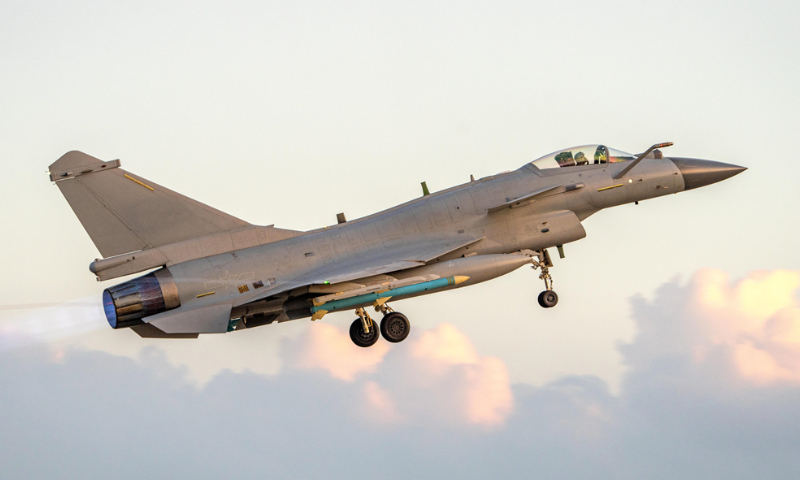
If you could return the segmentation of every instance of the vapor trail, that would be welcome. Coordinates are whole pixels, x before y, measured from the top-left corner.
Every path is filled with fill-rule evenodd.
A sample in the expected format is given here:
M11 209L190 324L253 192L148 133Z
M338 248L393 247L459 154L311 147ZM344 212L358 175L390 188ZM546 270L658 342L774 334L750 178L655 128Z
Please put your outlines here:
M56 304L24 304L0 306L0 310L11 310L36 309L29 313L0 321L0 352L54 341L72 336L86 333L102 328L106 326L102 306L99 302L87 298L79 301Z
M17 310L34 309L54 307L92 307L97 306L97 302L85 302L83 303L75 302L73 303L44 303L22 304L0 305L0 310Z

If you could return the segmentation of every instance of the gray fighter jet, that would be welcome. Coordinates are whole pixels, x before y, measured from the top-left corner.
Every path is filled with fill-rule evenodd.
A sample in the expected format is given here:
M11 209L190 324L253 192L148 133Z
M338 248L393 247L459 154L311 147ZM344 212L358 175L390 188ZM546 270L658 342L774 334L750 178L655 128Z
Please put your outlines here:
M431 194L423 181L423 196L387 210L349 222L339 213L338 224L307 232L252 225L120 168L120 160L103 161L73 150L50 165L50 178L60 189L102 256L89 265L99 282L150 270L154 271L104 290L103 303L108 322L114 328L131 328L142 337L195 338L202 333L225 333L301 318L321 319L326 313L353 309L358 317L349 328L354 344L364 347L374 345L381 335L389 342L402 342L410 332L409 319L389 306L388 302L468 286L495 278L528 264L539 270L546 289L537 298L542 307L551 308L558 302L549 270L553 265L547 249L555 246L563 259L563 245L586 237L581 221L602 209L693 189L724 180L746 169L738 166L713 161L663 157L659 149L673 144L663 142L636 156L601 145L587 145L556 151L514 171L483 178ZM383 315L379 327L366 310L370 306Z

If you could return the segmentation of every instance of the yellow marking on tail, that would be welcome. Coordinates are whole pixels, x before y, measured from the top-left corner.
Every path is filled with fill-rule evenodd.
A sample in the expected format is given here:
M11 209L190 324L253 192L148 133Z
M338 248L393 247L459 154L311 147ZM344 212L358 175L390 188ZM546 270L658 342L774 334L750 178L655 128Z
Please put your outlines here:
M138 180L132 177L127 174L124 174L124 177L152 191L155 189Z

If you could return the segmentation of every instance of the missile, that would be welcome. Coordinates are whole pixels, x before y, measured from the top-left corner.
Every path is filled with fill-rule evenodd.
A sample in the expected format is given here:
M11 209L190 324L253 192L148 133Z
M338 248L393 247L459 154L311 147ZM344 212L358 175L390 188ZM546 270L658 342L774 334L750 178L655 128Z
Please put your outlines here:
M443 278L459 275L468 276L469 280L458 287L462 287L472 285L496 278L511 272L527 264L531 264L533 252L526 251L513 254L494 254L476 255L437 262L392 274L395 278L402 279L419 276L432 275Z
M457 275L449 277L432 280L373 293L359 295L348 298L336 300L331 300L321 304L312 306L310 312L314 314L325 312L325 313L349 308L358 305L368 304L374 302L379 299L413 294L461 284L467 281L470 277Z
M365 294L394 289L410 285L413 285L429 281L439 279L438 275L429 274L427 275L417 276L398 280L365 286L355 289L313 298L312 301L313 305L318 306L333 300L339 300L358 296L362 296Z
M475 255L436 262L431 264L397 272L373 283L360 279L355 282L329 285L325 290L326 294L311 298L307 296L287 300L281 308L290 320L312 316L312 320L320 319L329 312L341 310L351 307L361 307L387 300L391 297L395 300L410 298L431 293L435 290L442 290L462 287L477 284L506 274L530 263L533 252L523 251L515 254L495 254Z

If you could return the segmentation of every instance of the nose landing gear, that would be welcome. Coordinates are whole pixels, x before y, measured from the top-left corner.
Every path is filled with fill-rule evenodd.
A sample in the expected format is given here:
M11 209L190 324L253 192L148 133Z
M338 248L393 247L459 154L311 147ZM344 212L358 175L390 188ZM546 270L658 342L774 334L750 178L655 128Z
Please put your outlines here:
M544 308L550 308L556 305L558 301L558 295L553 291L544 291L539 294L538 299L538 303Z
M536 252L538 259L533 259L532 261L534 270L539 269L541 272L539 278L544 281L546 290L540 293L538 297L538 303L544 308L553 308L558 302L558 296L553 289L553 279L549 272L549 268L554 266L547 250L544 249Z

